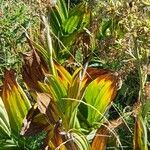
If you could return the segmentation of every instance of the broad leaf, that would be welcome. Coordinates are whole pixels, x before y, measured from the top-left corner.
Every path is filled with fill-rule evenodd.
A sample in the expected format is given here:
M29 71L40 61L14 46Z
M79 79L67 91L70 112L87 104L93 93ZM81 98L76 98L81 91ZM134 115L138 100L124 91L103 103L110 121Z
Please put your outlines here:
M106 127L103 126L99 129L98 130L96 133L96 135L92 143L92 150L105 150L106 148L108 137L110 136L109 131Z
M53 125L56 124L57 121L61 118L62 118L62 115L60 111L55 102L51 99L50 95L49 95L45 93L37 93L37 105L40 112L41 113L46 115L48 120L49 120L49 123Z
M26 95L22 89L19 85L16 80L15 73L13 70L6 70L4 77L2 92L2 99L6 110L8 114L10 125L12 132L18 135L19 132L21 128L23 120L25 117L30 107L30 103Z
M69 72L61 65L56 62L55 63L55 67L57 71L58 77L60 81L61 82L62 82L65 87L68 88L68 85L71 84L72 77L71 76Z
M8 115L6 111L5 107L1 98L0 96L0 131L1 135L6 136L10 136L11 130L10 132L10 127Z
M68 150L83 150L87 149L85 150L90 150L90 146L87 140L84 135L80 132L75 130L71 130L67 132L68 131L64 131L62 127L61 122L58 122L55 127L53 132L54 133L50 132L49 135L46 140L45 147L47 146L47 149L49 146L49 150L53 149ZM50 138L52 134L55 135L51 138Z
M94 122L98 121L102 118L108 107L110 103L111 103L115 96L117 92L118 86L119 77L116 75L109 72L103 70L99 70L99 72L95 72L95 75L96 79L93 80L87 87L85 91L85 101L95 109L88 107L88 115L87 119L89 123L94 124ZM97 77L96 76L99 74L99 76ZM93 77L92 75L91 78Z

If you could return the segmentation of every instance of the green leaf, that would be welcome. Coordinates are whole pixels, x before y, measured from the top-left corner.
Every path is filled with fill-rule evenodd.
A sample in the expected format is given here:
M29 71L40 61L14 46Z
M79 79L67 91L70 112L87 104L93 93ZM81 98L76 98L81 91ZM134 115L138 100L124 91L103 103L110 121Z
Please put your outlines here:
M147 114L150 110L150 101L148 100L143 106L142 113L143 117L146 117Z
M53 32L58 36L60 33L62 36L61 31L62 25L64 21L68 18L68 12L66 4L64 0L58 0L57 3L57 5L56 6L51 8L49 12L49 16L50 22L52 29Z
M7 141L3 141L1 142L0 140L0 150L19 150L19 149L15 142L11 140L5 140Z
M147 134L146 123L143 119L141 115L139 114L135 119L134 134L133 144L134 148L132 149L137 150L148 150L148 146L147 143L148 145Z
M85 3L82 3L76 6L77 7L72 8L70 12L69 11L69 16L67 20L65 20L64 24L63 22L63 27L65 34L69 34L69 35L75 31L79 31L81 29L82 31L84 26L85 28L85 26L88 21L89 17L89 13L87 11L87 7Z
M72 16L69 18L64 22L64 27L63 27L66 34L70 34L74 32L74 31L78 29L77 26L79 25L80 17L81 16L74 15L76 16Z
M0 134L4 136L10 136L11 133L10 128L9 120L5 107L1 98L0 96Z
M63 22L68 16L68 12L67 7L65 0L58 0L57 5L59 9L58 10L58 11L61 16Z
M74 130L71 132L71 136L72 135L74 139L74 143L77 145L78 149L83 150L90 150L91 149L88 141L84 134L76 130Z
M23 121L27 113L31 106L30 107L30 103L26 95L23 90L19 85L16 80L15 75L15 71L13 70L6 70L4 77L2 92L2 99L6 110L8 114L11 130L15 135L18 135L20 131Z
M112 24L112 20L109 20L105 22L104 23L102 27L102 31L101 31L103 36L106 37L107 28L108 30L110 28Z
M87 103L88 105L89 103L92 107L88 107L88 116L87 120L92 124L97 121L101 119L108 108L109 105L114 98L116 94L117 90L118 77L110 73L108 73L103 75L102 75L98 77L90 83L87 87L85 91L85 96L84 96ZM93 107L95 108L93 110L92 106Z

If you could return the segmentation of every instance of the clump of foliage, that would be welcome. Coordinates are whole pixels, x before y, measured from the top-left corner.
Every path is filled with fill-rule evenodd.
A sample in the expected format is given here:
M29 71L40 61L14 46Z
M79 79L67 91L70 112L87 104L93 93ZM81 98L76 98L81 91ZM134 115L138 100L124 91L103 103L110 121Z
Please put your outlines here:
M33 24L35 19L32 19L31 10L29 10L27 6L23 1L17 0L15 2L12 0L7 1L3 0L1 0L0 3L0 44L1 42L0 47L0 78L2 78L4 70L3 70L6 66L6 68L10 68L8 67L16 69L19 71L21 63L19 52L21 52L25 51L26 46L27 48L25 41L25 33L28 28Z

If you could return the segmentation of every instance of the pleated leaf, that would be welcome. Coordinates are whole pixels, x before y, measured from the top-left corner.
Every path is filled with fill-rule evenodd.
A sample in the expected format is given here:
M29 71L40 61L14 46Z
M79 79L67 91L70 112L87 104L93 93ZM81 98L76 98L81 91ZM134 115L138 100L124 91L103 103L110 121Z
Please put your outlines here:
M13 70L7 70L5 73L4 78L2 92L2 99L6 110L8 114L10 124L12 132L16 134L18 134L20 130L24 119L27 113L30 108L30 103L26 95L20 86L17 82L16 80L15 73Z
M1 98L0 96L0 131L1 135L6 136L10 136L11 131L10 128L9 120L8 115L6 111L5 107Z
M147 134L146 123L143 119L141 115L138 115L135 119L134 134L133 144L134 146L134 150L148 150L148 146L147 143L148 145Z
M113 100L117 92L118 86L118 76L115 75L109 72L109 73L102 71L104 74L101 75L92 81L87 87L85 91L85 98L86 102L95 108L88 107L88 116L87 118L88 122L92 124L97 121L101 119L108 108L109 105ZM101 73L101 70L100 71Z

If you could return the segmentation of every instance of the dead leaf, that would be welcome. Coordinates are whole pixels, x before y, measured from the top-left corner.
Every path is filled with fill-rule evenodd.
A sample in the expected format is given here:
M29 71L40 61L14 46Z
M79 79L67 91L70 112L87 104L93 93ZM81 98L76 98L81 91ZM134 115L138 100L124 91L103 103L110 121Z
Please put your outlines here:
M112 131L114 131L114 129L121 125L123 122L122 118L118 118L118 119L111 121L107 123L104 124L106 125L102 125L97 131L92 143L92 150L105 150L106 148L107 143L109 136L110 138L111 132Z
M42 58L40 58L35 50L32 50L23 54L24 61L23 70L22 72L23 78L29 89L31 89L35 90L40 91L40 89L38 85L38 81L43 81L45 76L48 72L48 68L46 64Z

